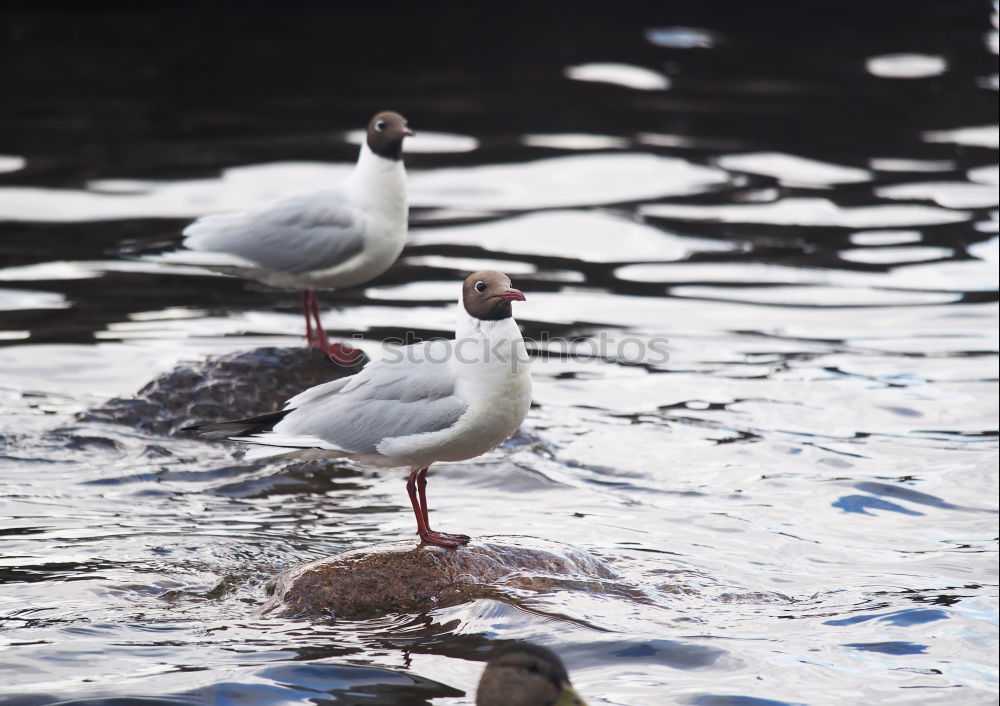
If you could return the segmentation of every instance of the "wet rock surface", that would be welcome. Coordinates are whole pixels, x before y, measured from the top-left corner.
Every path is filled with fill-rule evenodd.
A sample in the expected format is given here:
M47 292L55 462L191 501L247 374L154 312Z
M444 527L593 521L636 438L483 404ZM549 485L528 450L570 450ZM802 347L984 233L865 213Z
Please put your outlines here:
M393 542L355 550L286 569L268 585L269 598L261 613L298 618L361 618L390 613L419 612L460 604L482 598L510 599L515 591L545 592L570 589L599 593L625 594L634 599L644 600L640 591L628 585L600 559L585 551L565 544L521 536L492 536L473 539L469 545L455 550L409 542Z
M183 364L149 382L132 397L115 397L100 407L84 412L78 420L118 423L156 434L172 434L182 427L198 422L222 420L254 415L281 408L286 400L309 387L357 372L367 360L362 354L354 366L344 367L334 364L318 348L302 346L293 348L265 347Z

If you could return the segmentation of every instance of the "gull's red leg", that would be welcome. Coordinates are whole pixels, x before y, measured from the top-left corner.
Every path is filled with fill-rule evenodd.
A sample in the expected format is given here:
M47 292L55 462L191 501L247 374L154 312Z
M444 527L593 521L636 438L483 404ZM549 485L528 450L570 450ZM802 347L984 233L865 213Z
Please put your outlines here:
M316 338L316 343L322 350L326 351L328 347L328 343L326 334L321 322L319 310L318 297L318 290L310 290L310 307L313 318L315 322Z
M315 322L316 338L315 342L334 363L346 367L354 365L360 357L360 351L345 343L330 343L321 322L318 301L318 291L311 290L311 313Z
M416 478L416 483L418 491L419 504L424 527L428 530L430 529L427 505L426 496L426 484L427 486L426 475L429 468L419 469Z
M418 529L417 534L422 538L428 531L424 518L424 514L421 508L416 489L416 481L419 473L419 469L413 468L410 472L406 486L409 497L417 523Z
M310 301L309 290L303 289L301 296L302 309L306 325L306 332L305 336L307 341L307 345L311 345L314 343L310 308L309 309Z
M416 472L415 482L418 495L418 500L415 509L419 506L421 516L418 520L418 528L421 522L426 532L420 535L423 542L453 548L468 543L470 539L469 535L440 532L431 530L428 515L426 496L426 475L429 468L423 468ZM415 474L411 471L411 483Z

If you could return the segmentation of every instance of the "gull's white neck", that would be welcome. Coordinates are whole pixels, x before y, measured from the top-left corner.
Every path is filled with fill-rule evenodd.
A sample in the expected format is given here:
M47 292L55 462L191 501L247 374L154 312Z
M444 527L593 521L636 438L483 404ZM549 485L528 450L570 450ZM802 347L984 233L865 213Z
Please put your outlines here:
M457 380L456 390L463 399L482 402L490 418L508 419L513 425L497 443L513 433L523 418L530 404L531 388L530 361L519 329L513 317L495 321L483 321L468 314L460 299L458 311L455 343L450 363Z
M520 331L513 317L492 321L482 320L470 315L466 310L461 297L459 297L456 326L456 339L469 338L485 338L495 343L504 340L515 341L523 341Z
M355 167L347 181L346 185L353 199L358 203L385 208L396 206L406 207L406 175L402 160L394 160L376 155L363 141Z

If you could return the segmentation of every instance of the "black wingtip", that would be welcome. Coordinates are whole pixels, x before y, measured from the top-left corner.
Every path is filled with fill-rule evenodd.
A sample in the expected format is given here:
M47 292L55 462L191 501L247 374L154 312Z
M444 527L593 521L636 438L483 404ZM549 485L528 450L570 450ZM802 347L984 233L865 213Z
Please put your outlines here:
M197 433L204 438L226 438L232 436L247 436L269 431L292 410L287 409L267 413L242 419L213 423L204 423L181 428L177 431Z

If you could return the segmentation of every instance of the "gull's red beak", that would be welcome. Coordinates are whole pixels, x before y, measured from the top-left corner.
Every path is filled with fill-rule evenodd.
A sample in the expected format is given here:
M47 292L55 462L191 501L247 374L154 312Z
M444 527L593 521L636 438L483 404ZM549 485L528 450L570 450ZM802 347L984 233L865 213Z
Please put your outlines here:
M417 134L410 128L408 127L405 127L403 133L404 136L408 136L413 137Z
M502 299L508 301L527 301L524 295L519 289L510 288L505 292L499 295L498 296Z

